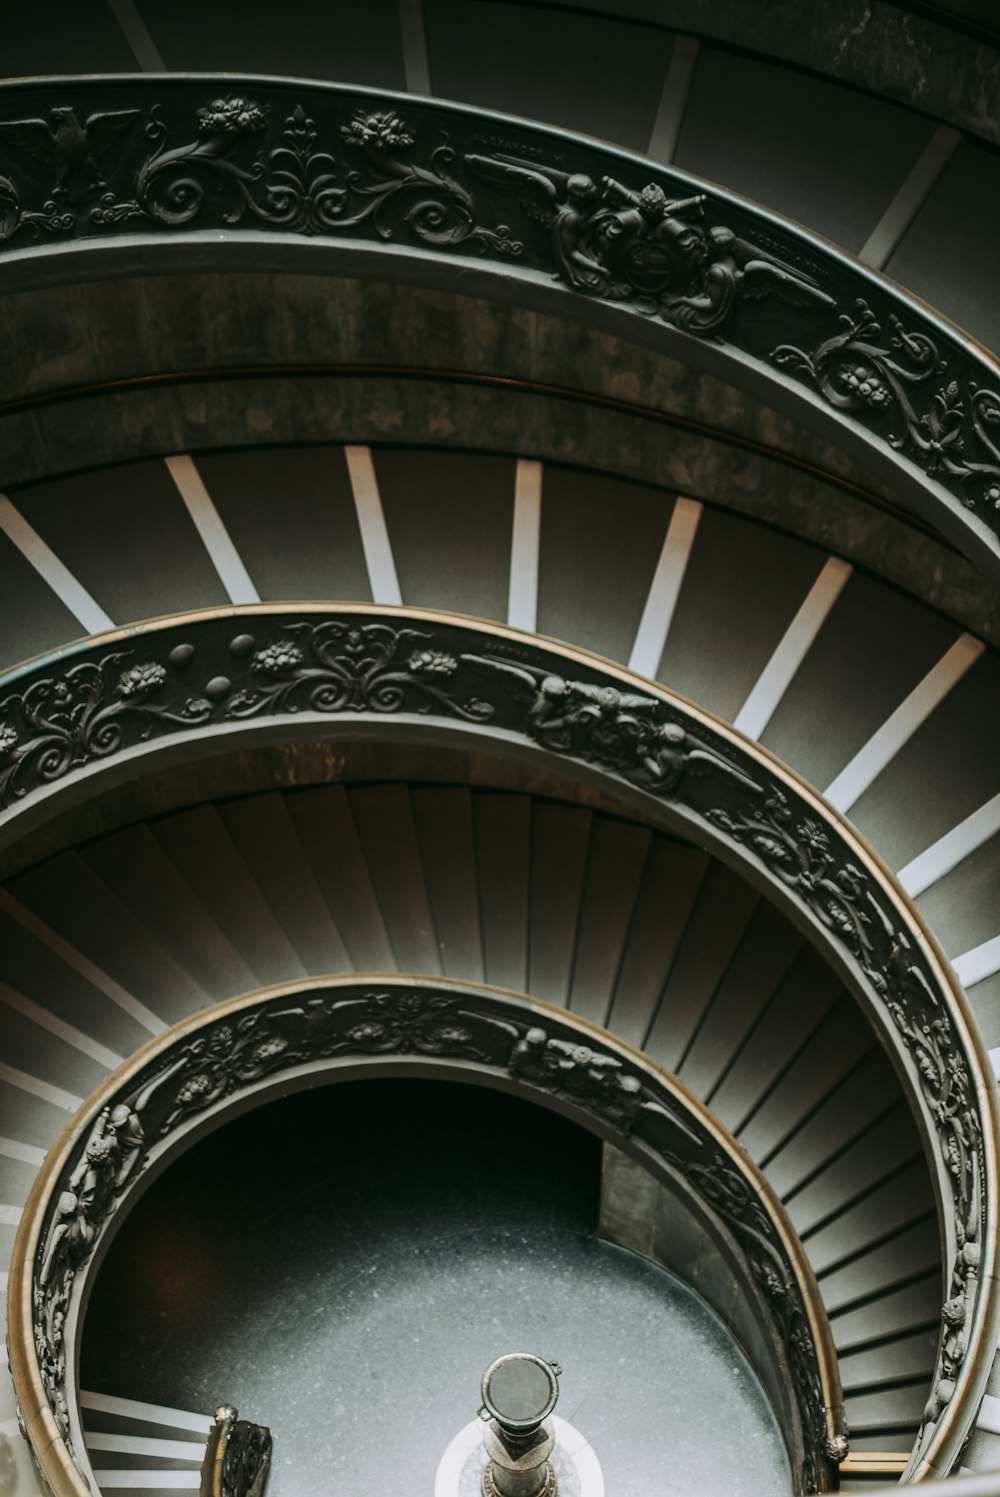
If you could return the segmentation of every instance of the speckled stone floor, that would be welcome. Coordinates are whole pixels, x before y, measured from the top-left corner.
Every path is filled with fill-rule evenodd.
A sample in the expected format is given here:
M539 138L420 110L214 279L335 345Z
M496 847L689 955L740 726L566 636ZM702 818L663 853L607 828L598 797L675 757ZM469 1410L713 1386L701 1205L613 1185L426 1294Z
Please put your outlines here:
M269 1497L431 1495L439 1456L478 1407L480 1373L501 1352L528 1349L562 1363L559 1412L591 1440L603 1465L608 1497L771 1497L791 1490L781 1439L758 1382L721 1323L691 1292L647 1261L595 1239L600 1154L598 1142L559 1117L480 1088L416 1081L349 1083L294 1096L240 1119L196 1146L157 1181L122 1228L101 1270L86 1318L82 1357L84 1387L180 1408L209 1410L224 1398L237 1403L242 1416L270 1425L276 1441Z

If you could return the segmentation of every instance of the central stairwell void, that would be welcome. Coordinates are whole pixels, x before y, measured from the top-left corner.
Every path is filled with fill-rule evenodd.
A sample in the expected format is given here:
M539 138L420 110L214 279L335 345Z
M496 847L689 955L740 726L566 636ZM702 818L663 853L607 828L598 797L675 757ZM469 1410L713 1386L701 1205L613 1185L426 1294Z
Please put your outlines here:
M268 1497L309 1497L323 1492L373 1497L408 1489L432 1497L437 1466L456 1428L474 1416L479 1377L499 1347L529 1347L561 1364L559 1411L593 1446L614 1497L697 1497L723 1491L734 1497L775 1497L792 1489L784 1445L763 1389L728 1329L698 1296L659 1266L597 1237L602 1147L592 1135L549 1111L485 1088L422 1080L383 1079L326 1086L271 1103L227 1125L188 1151L153 1184L121 1229L100 1269L85 1321L81 1373L90 1402L125 1394L138 1403L184 1409L211 1408L220 1388L270 1425L275 1441ZM155 1481L160 1492L187 1489L173 1462L94 1431L96 1414L87 1414L87 1442L101 1490L140 1493Z

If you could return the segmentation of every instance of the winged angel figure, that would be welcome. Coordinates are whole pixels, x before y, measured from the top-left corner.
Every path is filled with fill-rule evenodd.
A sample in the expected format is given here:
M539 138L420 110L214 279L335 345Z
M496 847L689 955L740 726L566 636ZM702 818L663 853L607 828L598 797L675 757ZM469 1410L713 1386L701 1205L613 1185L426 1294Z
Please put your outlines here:
M515 194L529 216L549 228L553 250L561 274L576 288L600 295L608 295L614 288L607 270L597 256L591 228L594 217L600 210L601 192L590 176L578 173L569 174L550 167L544 168L512 156L500 155L492 157L468 155L466 161L469 167L485 180Z
M700 336L717 333L728 323L742 301L771 297L798 308L834 305L833 301L810 275L722 227L704 228L704 194L673 200L655 183L636 193L607 175L597 183L586 174L565 172L500 153L492 157L469 155L466 163L480 177L517 196L527 214L548 227L559 275L580 291L613 299L633 299L642 310L658 312L668 321Z
M513 696L527 705L526 733L537 742L557 752L567 753L623 771L634 781L660 794L675 795L687 775L717 774L756 794L762 788L739 768L691 736L681 724L656 722L657 701L653 698L583 682L570 681L540 668L486 656L462 655L463 663L502 680Z
M70 106L50 109L48 122L42 118L0 122L0 138L53 171L56 177L53 195L72 203L85 202L108 188L97 161L115 141L125 133L139 113L137 109L92 113L83 124Z

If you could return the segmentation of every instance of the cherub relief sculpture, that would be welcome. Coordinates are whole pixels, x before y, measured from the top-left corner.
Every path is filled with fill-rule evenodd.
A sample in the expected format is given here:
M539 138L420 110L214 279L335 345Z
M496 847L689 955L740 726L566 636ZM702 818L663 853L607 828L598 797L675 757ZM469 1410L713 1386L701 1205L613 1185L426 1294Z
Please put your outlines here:
M42 1377L55 1417L64 1436L69 1435L69 1414L65 1391L66 1355L64 1336L71 1291L76 1271L89 1256L101 1227L114 1208L116 1198L143 1163L146 1137L136 1109L124 1102L101 1111L91 1131L82 1155L59 1198L44 1243L41 1266L33 1288L34 1338Z
M676 795L686 776L715 773L756 794L762 788L738 767L696 739L680 723L656 721L659 704L654 698L564 678L534 666L493 657L462 655L463 663L502 678L513 694L527 704L524 732L548 749L577 756L625 772L634 782L663 795Z
M629 1073L620 1059L597 1052L589 1046L549 1035L544 1028L532 1026L520 1037L510 1054L508 1068L512 1076L561 1092L599 1110L616 1126L630 1133L642 1113L647 1119L663 1119L683 1138L701 1148L704 1141L687 1123L677 1110L650 1097L639 1078Z
M703 227L705 195L671 199L654 183L636 193L607 175L597 183L585 174L565 172L507 155L467 155L466 164L480 177L516 195L527 213L548 227L559 276L576 289L613 300L627 300L698 336L719 334L743 303L771 297L801 309L834 305L812 276L722 226Z
M466 155L466 163L476 174L508 191L513 191L529 216L544 224L550 231L552 248L561 274L573 287L599 295L608 295L613 288L606 268L596 256L592 230L593 217L600 211L601 192L591 177L580 173L566 173L506 155L489 156Z
M551 1037L543 1028L531 1027L512 1050L508 1065L512 1076L555 1089L599 1109L621 1127L629 1130L643 1105L642 1087L638 1079L624 1071L622 1063L615 1058L597 1053L587 1046Z
M104 1108L94 1125L82 1158L70 1178L68 1189L61 1193L55 1218L47 1236L40 1281L43 1286L49 1282L58 1266L65 1263L74 1265L85 1259L100 1226L110 1212L116 1196L125 1186L142 1159L145 1137L139 1116L127 1104L118 1104L112 1109Z

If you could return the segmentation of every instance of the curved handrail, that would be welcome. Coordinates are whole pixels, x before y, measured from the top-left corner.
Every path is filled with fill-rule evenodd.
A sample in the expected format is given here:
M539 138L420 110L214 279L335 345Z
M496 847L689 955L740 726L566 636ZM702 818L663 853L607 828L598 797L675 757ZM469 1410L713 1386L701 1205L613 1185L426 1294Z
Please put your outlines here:
M634 1049L561 1009L495 988L440 979L353 974L271 987L215 1005L149 1041L90 1097L51 1149L25 1208L10 1269L8 1324L15 1389L37 1463L54 1497L86 1497L88 1473L76 1406L75 1349L89 1275L111 1223L150 1176L195 1135L226 1120L228 1107L302 1081L358 1075L357 1067L416 1066L501 1085L564 1111L666 1175L695 1197L738 1254L760 1323L779 1357L793 1428L784 1430L799 1492L834 1490L847 1443L835 1349L816 1279L783 1207L765 1177L713 1115L677 1080ZM219 1468L236 1410L222 1407L207 1470Z
M233 1404L222 1404L215 1410L215 1421L209 1434L205 1457L202 1464L199 1497L263 1497L270 1468L273 1442L270 1432L266 1427L238 1419L238 1410Z
M818 237L712 184L592 140L484 111L377 91L255 77L120 76L7 84L0 91L0 248L13 286L64 273L83 255L117 244L128 268L141 264L143 249L183 235L201 245L199 260L255 241L271 263L279 244L349 245L370 266L373 250L423 276L463 274L462 285L475 286L474 266L500 295L559 295L630 315L620 326L763 393L769 404L806 406L876 465L938 528L982 565L1000 574L1000 366L968 337L882 276Z
M197 756L239 735L350 731L395 721L396 731L476 734L479 746L557 758L712 849L769 892L824 949L863 1003L900 1069L932 1156L948 1268L936 1376L908 1477L947 1472L955 1462L989 1374L1000 1315L997 1292L998 1102L990 1064L963 994L910 901L853 828L774 756L681 698L588 654L494 625L421 610L303 605L214 610L117 632L34 662L0 679L0 809L0 847L73 796L155 763L159 754Z

